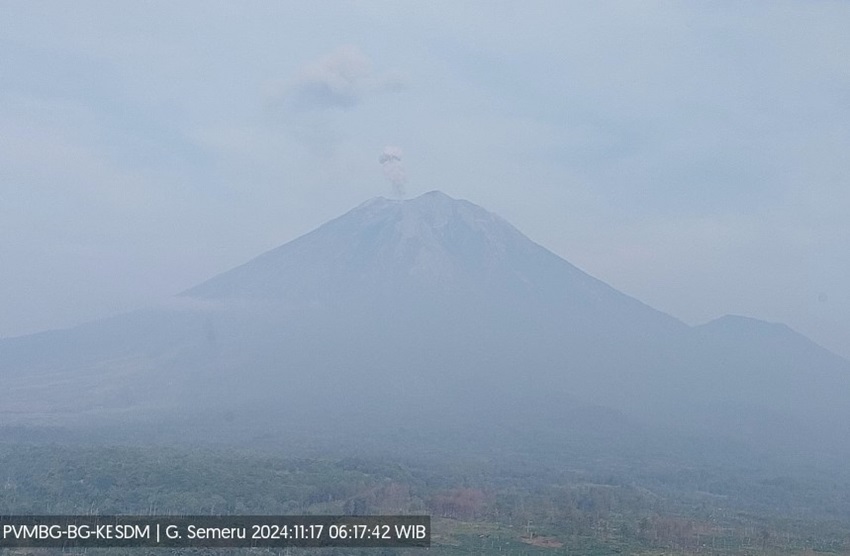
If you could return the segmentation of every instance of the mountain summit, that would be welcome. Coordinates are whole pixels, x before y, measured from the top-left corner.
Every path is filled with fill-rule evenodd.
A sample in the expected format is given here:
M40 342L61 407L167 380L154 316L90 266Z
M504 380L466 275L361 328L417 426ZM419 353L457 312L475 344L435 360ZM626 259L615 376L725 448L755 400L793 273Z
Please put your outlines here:
M337 286L347 290L352 282L363 281L361 285L387 287L391 282L412 281L424 285L450 282L473 274L487 272L486 264L496 262L502 253L523 242L523 236L505 221L471 203L453 199L435 190L412 200L391 200L380 197L370 200L340 217L301 237L188 291L183 295L211 298L251 298L278 299L290 295L294 286L315 284L320 272L322 281L340 279Z
M561 312L561 316L582 325L601 319L632 319L635 325L669 329L685 328L683 324L617 291L525 237L505 220L468 201L453 199L437 190L410 200L373 199L305 235L182 293L186 297L223 300L251 299L293 306L313 305L314 309L331 303L335 312L344 309L346 303L380 304L392 300L396 313L409 304L419 306L425 300L432 309L441 299L455 304L449 312L456 313L467 303L480 303L482 307L507 306L528 316Z

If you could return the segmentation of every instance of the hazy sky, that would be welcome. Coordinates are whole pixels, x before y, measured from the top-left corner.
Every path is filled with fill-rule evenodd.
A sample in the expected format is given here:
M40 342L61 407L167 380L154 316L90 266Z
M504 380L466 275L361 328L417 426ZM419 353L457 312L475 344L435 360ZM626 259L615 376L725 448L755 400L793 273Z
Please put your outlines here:
M693 325L731 312L786 323L835 351L850 357L850 27L849 2L395 2L0 2L0 335L9 336L69 325L153 303L300 235L375 195L391 196L397 187L387 169L401 171L408 197L437 188L499 213L536 241L613 286ZM402 153L403 168L378 164L383 152Z

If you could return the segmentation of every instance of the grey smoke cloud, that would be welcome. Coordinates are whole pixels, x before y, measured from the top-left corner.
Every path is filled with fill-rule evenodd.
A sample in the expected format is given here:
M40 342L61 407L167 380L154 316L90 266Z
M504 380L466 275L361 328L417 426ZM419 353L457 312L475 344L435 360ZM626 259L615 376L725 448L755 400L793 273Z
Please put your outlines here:
M329 109L349 109L355 107L369 94L385 92L396 92L405 88L405 80L401 75L393 72L376 73L373 69L371 60L358 48L352 45L345 45L305 65L292 82L275 96L283 96L295 110Z
M405 196L406 173L402 162L403 152L400 147L392 146L386 146L383 151L378 160L381 165L385 177L389 180L392 185L394 195L401 197Z

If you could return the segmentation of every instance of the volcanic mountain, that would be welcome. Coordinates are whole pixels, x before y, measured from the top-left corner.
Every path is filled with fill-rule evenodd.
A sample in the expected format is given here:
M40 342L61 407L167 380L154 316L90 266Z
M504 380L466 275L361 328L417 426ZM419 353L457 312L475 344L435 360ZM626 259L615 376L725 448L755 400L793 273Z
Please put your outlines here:
M8 423L84 423L106 418L113 422L234 421L252 416L256 427L275 428L319 422L385 423L390 420L462 423L575 423L604 430L630 427L627 423L665 420L699 428L711 420L734 432L743 418L753 422L826 424L838 431L849 414L845 397L850 390L850 364L783 326L731 316L693 328L606 285L529 239L504 220L471 203L432 192L410 200L373 199L301 237L181 293L168 304L73 328L0 341L0 374L6 383L0 397L0 419Z

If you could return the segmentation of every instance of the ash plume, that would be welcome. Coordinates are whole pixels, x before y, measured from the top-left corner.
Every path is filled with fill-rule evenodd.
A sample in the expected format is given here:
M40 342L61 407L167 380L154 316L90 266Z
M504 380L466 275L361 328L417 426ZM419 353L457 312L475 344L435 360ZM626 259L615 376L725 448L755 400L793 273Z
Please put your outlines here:
M393 188L394 195L398 197L404 197L406 193L405 191L406 175L402 161L403 152L400 147L390 146L386 146L378 159L382 167L384 175L390 182Z

